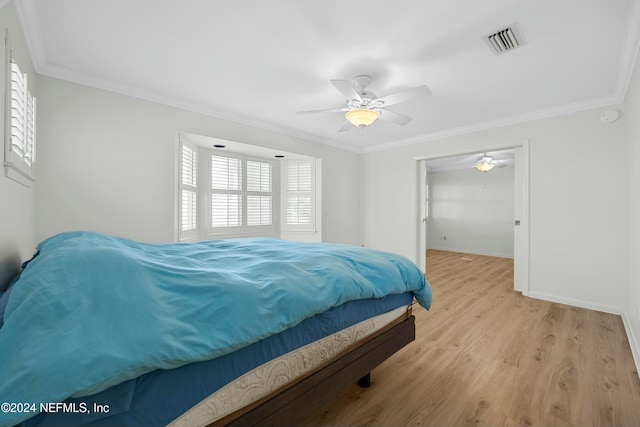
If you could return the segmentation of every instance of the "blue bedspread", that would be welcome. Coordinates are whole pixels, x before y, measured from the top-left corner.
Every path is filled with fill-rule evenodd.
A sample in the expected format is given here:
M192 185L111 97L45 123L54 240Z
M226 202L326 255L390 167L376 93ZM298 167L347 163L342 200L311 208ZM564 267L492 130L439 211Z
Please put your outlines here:
M418 302L426 308L430 306L431 290L421 271L406 258L382 251L345 245L299 243L276 239L257 238L151 245L91 232L73 232L57 235L39 244L39 254L26 267L12 290L0 334L0 402L41 404L89 395L158 368L167 369L224 355L296 324L307 318L348 301L413 291ZM11 425L36 414L15 412L0 412L0 425Z

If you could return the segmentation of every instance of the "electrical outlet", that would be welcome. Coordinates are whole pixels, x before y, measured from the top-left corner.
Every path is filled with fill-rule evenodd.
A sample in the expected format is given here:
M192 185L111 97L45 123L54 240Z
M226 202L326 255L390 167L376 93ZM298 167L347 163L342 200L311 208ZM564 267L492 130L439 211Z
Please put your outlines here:
M446 238L448 237L444 236L443 235L442 240L446 240L445 241L448 239Z
M640 305L636 305L636 319L639 323L640 321Z

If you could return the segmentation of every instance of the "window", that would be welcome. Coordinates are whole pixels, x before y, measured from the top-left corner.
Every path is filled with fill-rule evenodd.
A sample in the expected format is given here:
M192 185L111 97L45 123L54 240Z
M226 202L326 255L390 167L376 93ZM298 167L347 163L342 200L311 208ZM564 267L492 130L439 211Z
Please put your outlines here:
M314 160L293 160L285 162L284 202L285 220L285 229L292 231L306 231L315 230L315 206L314 204L315 196L314 192L315 184Z
M248 160L246 163L247 167L247 226L270 226L273 222L273 203L272 184L273 178L272 169L272 164L265 162Z
M220 232L247 232L258 227L273 227L273 196L272 191L273 171L272 162L244 158L240 157L211 155L211 228L213 233Z
M304 158L291 154L291 159L274 160L273 156L281 153L235 142L231 143L246 155L209 147L219 140L208 141L205 137L181 133L177 151L177 173L175 191L176 214L175 233L178 240L191 240L251 236L265 236L301 240L320 240L320 215L315 214L320 208L320 159Z
M239 227L243 225L242 214L243 209L242 198L242 164L241 159L216 156L211 156L211 228L230 227Z
M35 162L36 120L36 99L29 90L27 74L23 73L14 59L10 49L8 49L8 87L6 101L7 126L5 138L5 164L7 176L25 185L29 186L34 179L33 174L33 167Z
M197 222L198 218L197 211L197 159L198 159L196 147L189 144L183 143L181 147L180 156L180 206L179 215L180 233L181 237L194 236L197 234Z

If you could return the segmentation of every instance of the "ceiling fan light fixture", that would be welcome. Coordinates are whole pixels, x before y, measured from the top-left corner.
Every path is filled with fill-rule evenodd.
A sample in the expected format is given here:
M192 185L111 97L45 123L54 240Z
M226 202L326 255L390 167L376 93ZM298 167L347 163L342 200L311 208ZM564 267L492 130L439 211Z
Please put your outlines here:
M369 125L379 118L379 112L369 109L353 109L346 112L345 115L346 120L350 122L353 125L359 127L364 127Z
M476 169L482 172L487 172L491 170L495 167L495 164L491 163L484 161L486 162L482 162L478 163L475 165Z
M493 157L489 156L485 154L478 159L474 166L478 170L482 172L487 172L491 170L496 166L496 162L495 162Z

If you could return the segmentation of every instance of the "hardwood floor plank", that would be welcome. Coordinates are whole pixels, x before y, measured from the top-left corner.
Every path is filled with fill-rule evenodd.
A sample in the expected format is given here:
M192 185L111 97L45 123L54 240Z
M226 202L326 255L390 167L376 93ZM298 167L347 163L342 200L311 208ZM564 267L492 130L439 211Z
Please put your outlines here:
M433 287L434 303L430 312L415 306L417 340L401 350L372 372L372 387L365 389L351 386L329 405L311 416L304 425L311 426L640 426L640 383L620 316L523 297L513 290L513 260L502 258L429 250L427 257L427 277Z

